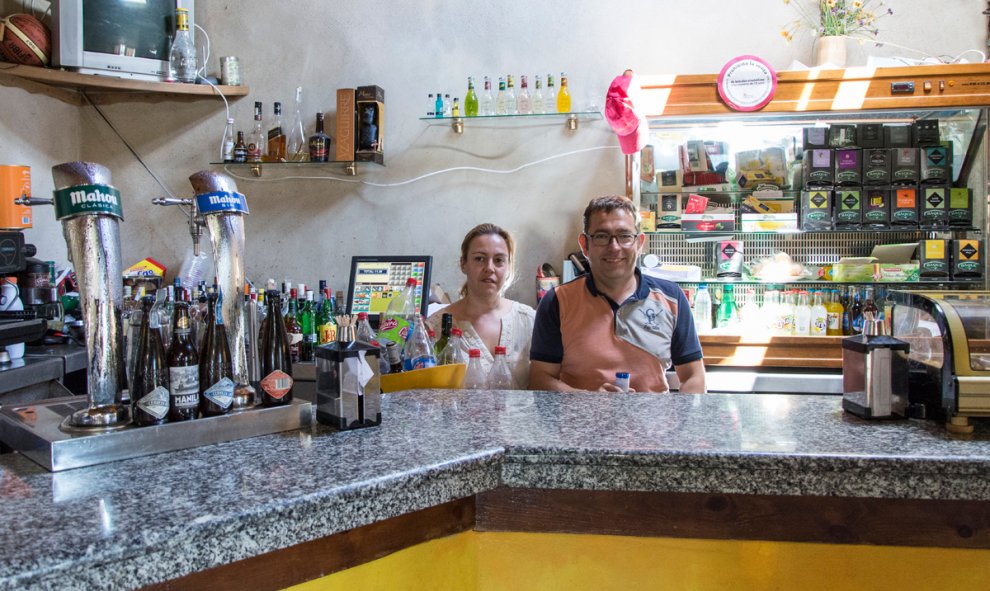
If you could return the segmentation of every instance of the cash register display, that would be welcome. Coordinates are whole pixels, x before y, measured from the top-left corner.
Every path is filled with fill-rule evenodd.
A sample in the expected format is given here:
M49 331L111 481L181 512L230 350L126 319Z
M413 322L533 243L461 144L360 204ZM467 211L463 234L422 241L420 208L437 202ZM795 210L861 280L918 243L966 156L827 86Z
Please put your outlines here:
M351 315L366 311L373 326L377 326L379 316L385 312L392 299L401 292L410 277L417 279L416 305L421 314L425 316L428 304L428 287L430 279L431 256L354 256L352 260L347 310Z

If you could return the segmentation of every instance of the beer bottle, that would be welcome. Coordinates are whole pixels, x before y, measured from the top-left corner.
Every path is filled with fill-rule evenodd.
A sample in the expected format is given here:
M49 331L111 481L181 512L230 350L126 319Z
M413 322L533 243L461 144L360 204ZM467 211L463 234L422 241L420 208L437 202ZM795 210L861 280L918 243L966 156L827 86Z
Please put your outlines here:
M178 421L195 419L198 415L200 390L199 371L199 357L191 337L191 322L188 305L185 301L179 301L174 303L172 340L168 350L167 359L170 387L169 420Z
M298 320L297 292L296 288L290 288L289 292L288 307L285 313L283 321L288 339L291 361L295 363L300 361L303 336L302 328ZM282 310L280 309L280 316L282 316Z
M290 403L292 396L292 362L286 324L281 311L280 293L271 289L266 295L267 315L264 325L265 329L262 340L261 359L261 387L262 405L273 406Z
M134 423L140 426L160 425L166 422L169 409L169 378L157 315L151 312L155 299L151 296L145 296L142 300L142 311L139 341L134 373L130 391L133 404L132 414Z
M202 392L200 403L200 410L205 417L226 414L230 411L235 385L233 378L231 356L222 314L222 293L209 293L206 328L200 356L199 381Z

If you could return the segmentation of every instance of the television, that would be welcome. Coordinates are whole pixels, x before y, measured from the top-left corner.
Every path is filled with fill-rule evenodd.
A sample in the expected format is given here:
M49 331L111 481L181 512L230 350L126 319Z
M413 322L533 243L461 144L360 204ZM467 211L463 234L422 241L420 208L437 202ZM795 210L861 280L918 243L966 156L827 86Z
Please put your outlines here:
M349 315L366 312L373 327L377 328L381 316L386 310L389 303L405 286L407 279L411 277L418 280L416 303L421 314L426 315L429 302L428 296L431 274L432 256L352 256L346 309Z
M54 66L88 74L95 74L150 81L162 81L167 77L169 49L176 25L176 8L188 9L190 33L194 38L194 0L54 0L52 4L52 60Z

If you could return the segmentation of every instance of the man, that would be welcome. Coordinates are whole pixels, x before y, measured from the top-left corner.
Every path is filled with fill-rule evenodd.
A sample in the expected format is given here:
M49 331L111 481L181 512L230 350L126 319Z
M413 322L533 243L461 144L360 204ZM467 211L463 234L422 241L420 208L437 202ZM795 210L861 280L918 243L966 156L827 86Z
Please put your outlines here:
M584 231L579 237L579 243L590 264L590 272L547 293L538 306L530 355L531 362L529 388L533 390L584 390L621 391L615 384L615 372L630 372L630 390L664 392L669 390L664 371L673 365L680 383L680 392L705 393L705 374L701 349L687 299L678 285L669 281L641 275L637 267L638 256L646 237L638 231L638 212L630 200L617 196L593 198L584 212Z

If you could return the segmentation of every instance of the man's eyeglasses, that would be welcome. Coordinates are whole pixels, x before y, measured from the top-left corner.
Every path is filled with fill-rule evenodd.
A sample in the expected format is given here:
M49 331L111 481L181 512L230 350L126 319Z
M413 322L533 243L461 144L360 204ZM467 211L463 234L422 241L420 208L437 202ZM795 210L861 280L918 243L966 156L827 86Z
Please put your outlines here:
M590 235L586 233L584 235L592 245L600 247L605 247L609 245L613 238L620 247L628 247L634 244L639 234L628 233L624 233L613 235L606 232L598 232Z

